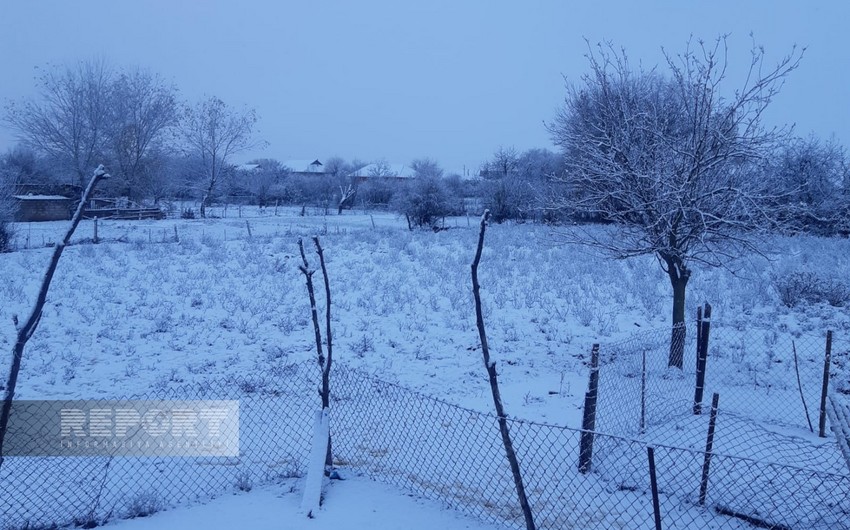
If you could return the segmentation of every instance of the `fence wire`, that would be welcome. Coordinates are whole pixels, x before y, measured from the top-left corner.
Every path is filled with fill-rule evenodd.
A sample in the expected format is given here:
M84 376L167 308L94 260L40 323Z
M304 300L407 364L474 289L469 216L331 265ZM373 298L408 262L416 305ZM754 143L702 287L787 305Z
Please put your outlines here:
M625 341L600 348L600 357L597 429L601 432L639 438L650 443L693 449L704 449L713 393L719 395L719 409L714 446L715 451L729 455L802 467L817 471L842 473L846 468L836 440L821 409L823 391L826 337L740 330L713 321L711 328L703 397L699 414L695 413L696 362L696 332L690 328L684 340L684 368L668 367L671 333L667 330L643 332ZM841 341L833 341L827 390L840 392L848 376L842 369L849 354ZM825 422L822 437L819 432L821 421Z
M317 401L313 373L310 367L294 365L287 368L283 378L249 377L210 379L198 384L175 387L126 398L128 402L146 399L166 400L177 399L238 399L240 419L240 455L236 457L40 457L6 456L0 472L0 529L49 528L71 525L91 528L112 519L143 516L177 505L202 501L224 493L279 481L282 477L300 477L310 449L312 417Z
M698 529L746 529L757 523L766 528L850 529L850 476L712 451L709 472L704 476L706 453L703 449L660 443L648 435L624 436L594 433L591 465L587 472L579 472L580 430L510 418L508 424L537 526L541 529L655 529L646 446L655 445L660 516L663 528ZM92 524L119 517L130 517L300 475L309 456L313 413L318 406L319 369L314 364L289 366L266 377L213 379L133 398L164 399L238 399L240 403L240 456L231 458L54 458L8 457L0 473L0 509L6 529ZM332 375L331 428L335 465L368 476L431 499L497 527L525 528L495 416L458 406L336 363ZM635 377L604 378L624 356L606 354L600 373L600 406L604 386ZM669 416L648 414L647 429L694 415ZM659 387L678 389L676 377L660 378ZM728 415L722 409L717 418L718 440ZM606 425L604 406L598 410L599 427ZM704 497L699 495L706 475Z

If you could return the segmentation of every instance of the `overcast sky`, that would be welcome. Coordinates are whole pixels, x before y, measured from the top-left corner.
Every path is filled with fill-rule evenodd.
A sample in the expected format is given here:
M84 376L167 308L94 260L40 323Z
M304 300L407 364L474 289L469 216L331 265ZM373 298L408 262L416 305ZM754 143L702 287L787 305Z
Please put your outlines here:
M661 59L660 49L681 50L691 34L707 39L730 32L730 57L738 64L746 60L752 31L771 59L777 60L795 44L809 46L801 68L792 74L767 118L773 123L796 123L798 134L836 135L845 146L850 140L850 48L846 35L850 6L848 1L651 1L610 0L599 2L537 1L389 0L134 0L4 0L0 6L0 101L34 96L34 67L102 56L115 65L141 65L173 82L186 100L214 94L231 104L254 106L260 116L259 133L270 144L263 153L247 153L238 162L261 155L283 160L335 156L406 163L416 157L431 156L450 169L475 168L500 145L522 149L552 146L543 122L551 119L564 97L564 76L575 80L587 69L585 38L591 41L610 40L625 47L633 61L654 65ZM14 144L13 132L0 127L0 151Z

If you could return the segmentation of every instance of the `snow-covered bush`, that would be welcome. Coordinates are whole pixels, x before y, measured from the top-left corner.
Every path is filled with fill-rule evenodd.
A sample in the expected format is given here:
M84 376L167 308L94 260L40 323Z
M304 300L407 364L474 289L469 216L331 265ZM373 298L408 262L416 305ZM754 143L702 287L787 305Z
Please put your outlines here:
M14 224L13 226L15 204L12 197L13 193L13 181L0 169L0 252L8 252L12 250L14 235Z
M435 225L437 220L448 215L452 212L449 194L444 183L438 178L420 177L397 193L393 200L394 209L407 217L411 226L424 227L430 227Z
M814 304L825 302L834 307L843 307L850 301L850 288L844 283L835 279L823 277L814 272L798 271L776 278L774 284L782 303L789 308L804 304Z

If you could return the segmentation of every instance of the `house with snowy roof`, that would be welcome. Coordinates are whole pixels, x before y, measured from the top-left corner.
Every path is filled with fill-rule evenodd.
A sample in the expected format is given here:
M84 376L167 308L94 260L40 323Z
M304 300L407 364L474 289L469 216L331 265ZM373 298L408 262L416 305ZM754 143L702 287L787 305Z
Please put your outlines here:
M381 162L371 163L349 174L349 175L355 182L360 183L372 180L379 179L399 181L415 178L415 172L410 166L403 164L392 164Z
M288 168L292 176L320 176L326 174L322 162L318 159L309 160L308 158L303 160L288 160L281 163L284 167Z

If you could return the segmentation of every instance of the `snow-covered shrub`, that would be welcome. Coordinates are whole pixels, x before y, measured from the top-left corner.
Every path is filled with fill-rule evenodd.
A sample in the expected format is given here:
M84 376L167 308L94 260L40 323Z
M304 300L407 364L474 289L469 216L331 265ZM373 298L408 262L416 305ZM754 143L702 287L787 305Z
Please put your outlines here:
M433 178L422 177L415 180L394 196L393 201L394 209L406 216L412 226L423 227L430 227L435 226L438 220L452 213L449 194L445 185L439 178Z
M6 178L0 172L0 252L9 252L13 250L14 228L13 224L15 204L12 197L13 189L12 184L10 179Z
M163 509L163 502L157 493L153 492L144 492L135 496L128 502L126 510L126 518L147 517Z
M850 289L846 284L839 280L823 277L814 272L798 271L775 279L774 284L782 303L790 309L801 304L814 304L825 302L834 307L841 307L850 302Z
M246 471L242 471L237 475L235 485L238 490L244 492L250 492L253 488L253 483L250 472Z

